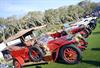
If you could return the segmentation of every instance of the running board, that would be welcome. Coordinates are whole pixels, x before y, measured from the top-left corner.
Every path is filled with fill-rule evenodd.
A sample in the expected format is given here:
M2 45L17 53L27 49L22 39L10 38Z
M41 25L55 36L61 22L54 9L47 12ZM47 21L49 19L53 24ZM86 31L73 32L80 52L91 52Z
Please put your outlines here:
M26 66L33 65L31 66L36 65L47 64L49 63L46 61L41 61L39 62L29 62L22 64L22 66Z

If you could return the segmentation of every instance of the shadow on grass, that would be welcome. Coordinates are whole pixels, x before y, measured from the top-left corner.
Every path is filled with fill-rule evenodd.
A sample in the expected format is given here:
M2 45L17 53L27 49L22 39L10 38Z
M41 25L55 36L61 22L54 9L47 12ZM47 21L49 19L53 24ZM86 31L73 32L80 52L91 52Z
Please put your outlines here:
M41 65L45 65L49 63L40 63L38 64L33 64L22 66L25 67L34 66L36 68L42 68Z
M100 34L100 32L92 32L93 35Z
M99 51L100 51L100 48L93 48L90 50Z
M42 68L41 65L34 65L30 64L32 65L27 65L22 67L27 67L34 66L36 68Z
M84 63L93 65L99 67L100 65L100 61L88 60L83 60L79 63L81 64L81 62ZM66 63L60 62L55 62L60 64L64 64ZM73 64L67 64L70 65L75 65Z
M62 61L60 59L59 61L55 61L55 63L60 64L67 64Z
M64 64L64 65L75 65L75 64L78 64L78 63L73 63L73 64L67 64L67 63L65 63L64 62L60 60L60 61L58 61L54 63L58 63L58 64ZM80 63L80 62L79 63Z
M100 61L88 60L82 60L83 63L92 64L90 65L100 66Z

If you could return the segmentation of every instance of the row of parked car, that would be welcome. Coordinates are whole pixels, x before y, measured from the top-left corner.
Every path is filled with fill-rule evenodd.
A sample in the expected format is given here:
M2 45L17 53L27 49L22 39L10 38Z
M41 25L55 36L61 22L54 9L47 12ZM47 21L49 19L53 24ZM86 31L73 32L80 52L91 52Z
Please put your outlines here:
M17 40L20 39L20 43L15 44L11 45L9 45L6 43L7 46L2 50L3 55L5 59L5 60L10 61L8 60L13 60L13 64L15 68L21 68L26 65L33 64L47 63L49 61L57 61L61 62L60 61L64 63L71 64L79 63L82 59L82 51L84 51L87 47L88 42L84 39L88 38L88 37L96 27L97 23L96 24L97 18L98 17L87 17L89 18L85 18L80 21L72 23L71 24L67 23L67 27L65 23L64 25L64 29L62 31L54 33L51 33L47 35L47 34L44 35L39 38L33 37L36 35L34 35L34 31L39 30L37 29L45 28L45 26L42 26L34 28L34 27L29 29L23 30L19 32L13 36L9 37L6 41L7 42L13 41L17 39ZM35 38L34 44L33 42L30 46L26 46L25 41L26 43L26 37L29 36L32 38L28 39L28 42L32 42L34 38ZM49 49L49 50L51 54L50 55L46 55L46 51L48 51L45 49ZM41 42L42 42L42 44L38 43ZM31 43L26 44L28 45Z

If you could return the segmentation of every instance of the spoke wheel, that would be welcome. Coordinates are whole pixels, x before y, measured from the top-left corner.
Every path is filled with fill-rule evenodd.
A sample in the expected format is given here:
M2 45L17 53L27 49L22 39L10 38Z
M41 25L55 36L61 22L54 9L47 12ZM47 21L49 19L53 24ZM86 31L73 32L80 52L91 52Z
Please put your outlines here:
M13 60L13 62L14 68L22 68L21 64L16 60Z
M59 54L60 58L62 61L62 62L70 64L75 64L81 61L82 57L81 52L81 50L74 45L73 44L71 45L66 45L61 48Z
M36 47L31 47L29 53L29 55L32 61L35 62L39 61L43 59L42 51Z
M77 52L75 51L71 48L68 48L64 50L64 56L65 60L69 60L67 61L72 62L76 60L77 58Z

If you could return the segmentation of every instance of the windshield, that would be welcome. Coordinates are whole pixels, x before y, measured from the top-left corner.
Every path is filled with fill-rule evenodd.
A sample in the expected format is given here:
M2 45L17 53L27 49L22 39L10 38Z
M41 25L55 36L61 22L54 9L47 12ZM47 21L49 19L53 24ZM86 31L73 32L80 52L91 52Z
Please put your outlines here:
M38 31L34 31L32 32L33 34L37 39L40 38L40 37L42 33L40 30L36 30Z

